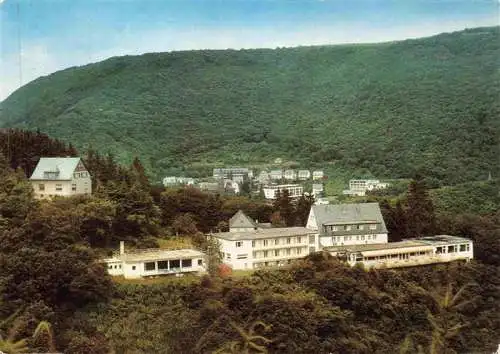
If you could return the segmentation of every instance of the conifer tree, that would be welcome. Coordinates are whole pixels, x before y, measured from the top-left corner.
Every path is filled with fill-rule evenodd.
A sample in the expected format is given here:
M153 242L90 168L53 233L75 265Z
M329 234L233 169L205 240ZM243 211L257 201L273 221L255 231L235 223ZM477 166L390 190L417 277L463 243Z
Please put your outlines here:
M406 213L408 229L408 235L411 237L420 237L433 234L436 229L436 220L434 212L434 207L431 199L428 194L424 179L418 178L410 182L406 203L407 205Z

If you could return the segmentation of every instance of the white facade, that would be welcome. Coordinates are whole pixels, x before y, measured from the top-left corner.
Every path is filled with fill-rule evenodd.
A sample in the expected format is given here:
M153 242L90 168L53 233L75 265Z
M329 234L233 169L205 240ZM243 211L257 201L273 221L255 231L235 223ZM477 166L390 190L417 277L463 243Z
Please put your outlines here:
M297 172L295 170L291 170L285 170L284 173L284 179L291 181L295 181L297 178Z
M90 195L92 192L92 183L90 174L84 165L80 158L41 158L30 179L32 185L34 190L35 198L39 199L50 198L57 196L66 197L77 195Z
M383 189L388 187L389 183L380 182L379 180L369 180L357 179L353 179L349 181L349 190L342 191L344 195L365 196L367 191L370 191L378 189Z
M271 180L279 180L283 179L283 171L281 170L271 170L269 175Z
M124 278L129 279L163 275L178 275L188 273L201 273L205 272L205 255L201 252L191 249L169 250L152 249L146 250L139 250L129 253L125 253L123 243L120 245L120 254L108 259L104 259L108 273L113 276L124 276Z
M380 244L388 242L388 234L386 226L377 203L361 203L357 204L319 205L313 205L309 214L306 228L316 232L319 242L319 248L348 245Z
M243 183L246 178L253 179L253 173L252 169L235 167L233 168L217 168L213 169L213 178L220 179L231 179L238 183Z
M163 184L165 187L179 185L194 185L195 181L193 178L184 177L168 176L163 179Z
M284 189L288 190L290 198L297 198L303 195L303 187L297 184L288 184L286 185L268 185L263 187L264 194L266 199L276 199L276 195L279 190L280 194Z
M459 260L470 261L473 257L473 242L469 239L460 237L445 235L433 236L384 244L341 247L332 247L327 249L332 255L343 259L351 265L359 263L363 264L367 268L392 268L422 265L440 263L444 263Z
M317 197L322 196L324 191L324 187L323 184L319 183L316 183L312 185L312 196L316 198Z
M313 171L312 176L313 176L313 180L320 180L324 178L324 172L320 170L316 170L318 171Z
M298 173L298 179L301 180L306 180L310 178L311 176L311 174L309 170L299 170Z
M317 241L313 232L301 227L292 227L290 228L277 228L261 229L245 232L233 232L213 234L209 236L218 240L224 263L235 269L253 269L270 266L282 266L289 263L294 260L302 258L313 252L317 252Z

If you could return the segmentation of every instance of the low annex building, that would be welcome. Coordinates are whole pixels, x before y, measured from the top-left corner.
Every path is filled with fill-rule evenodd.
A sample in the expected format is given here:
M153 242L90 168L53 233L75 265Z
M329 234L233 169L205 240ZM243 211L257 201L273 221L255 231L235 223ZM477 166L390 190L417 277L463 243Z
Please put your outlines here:
M304 227L295 227L271 228L269 224L261 224L254 222L240 210L230 219L230 231L226 232L211 234L208 236L217 240L220 245L220 251L224 262L234 269L254 269L269 266L282 266L289 263L293 260L302 258L317 250L314 232Z
M123 241L120 244L120 253L110 258L104 259L108 273L113 276L123 276L127 279L166 275L180 275L188 273L200 273L205 272L205 254L199 251L192 249L164 250L160 249L154 249L136 250L133 252L126 253Z
M34 189L35 197L39 199L50 198L56 196L91 195L92 190L92 183L90 174L79 157L41 157L34 171L29 180L32 184Z
M383 244L376 244L356 245L329 247L325 248L331 255L336 256L341 259L352 265L359 263L363 264L366 268L392 268L422 265L440 263L444 263L459 260L470 261L473 257L473 244L472 240L461 237L446 235L431 236Z
M355 203L351 204L340 204L312 205L306 226L309 229L314 231L318 237L319 243L319 248L335 246L350 245L379 244L388 242L388 232L382 215L378 203Z

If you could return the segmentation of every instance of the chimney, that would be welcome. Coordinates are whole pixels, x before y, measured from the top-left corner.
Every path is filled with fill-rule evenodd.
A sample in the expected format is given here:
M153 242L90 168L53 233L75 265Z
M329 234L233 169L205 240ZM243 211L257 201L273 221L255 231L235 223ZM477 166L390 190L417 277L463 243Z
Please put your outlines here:
M126 254L125 253L125 248L124 241L120 241L120 255Z

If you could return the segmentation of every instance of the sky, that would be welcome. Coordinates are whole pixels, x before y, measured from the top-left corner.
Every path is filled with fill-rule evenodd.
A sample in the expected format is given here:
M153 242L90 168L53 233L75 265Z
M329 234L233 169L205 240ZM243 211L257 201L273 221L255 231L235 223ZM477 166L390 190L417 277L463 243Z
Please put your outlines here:
M422 37L469 28L499 25L499 12L500 0L0 0L0 100L4 99L17 88L37 78L68 67L83 65L115 56L193 49L262 48L289 47L303 45L380 42Z

